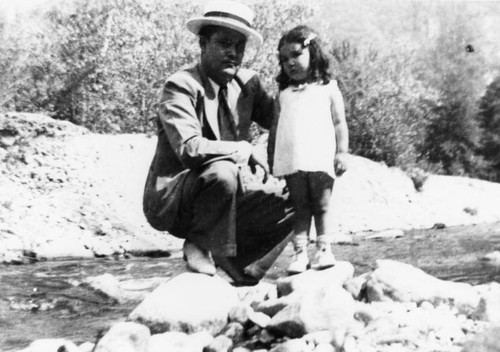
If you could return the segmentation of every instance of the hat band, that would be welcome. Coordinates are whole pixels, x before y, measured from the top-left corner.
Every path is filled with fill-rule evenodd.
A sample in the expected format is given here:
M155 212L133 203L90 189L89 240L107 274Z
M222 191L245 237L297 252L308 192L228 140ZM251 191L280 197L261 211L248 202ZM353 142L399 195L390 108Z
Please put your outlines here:
M223 12L211 11L213 12L208 12L203 16L206 17L211 17L209 16L216 17L221 17L233 19L243 23L244 24L248 27L252 28L251 24L243 18L229 13Z

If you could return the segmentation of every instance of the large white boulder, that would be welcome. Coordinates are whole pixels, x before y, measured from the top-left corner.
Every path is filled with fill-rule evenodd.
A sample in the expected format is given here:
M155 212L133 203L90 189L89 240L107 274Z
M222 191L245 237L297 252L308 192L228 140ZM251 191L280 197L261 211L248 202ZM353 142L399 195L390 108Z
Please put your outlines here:
M57 352L61 351L72 352L80 352L79 348L72 342L64 339L50 338L46 339L41 339L33 341L28 347L19 352Z
M419 303L427 301L437 304L445 303L454 306L460 313L471 314L476 310L480 300L480 296L473 286L469 284L441 280L426 273L422 270L411 265L391 260L377 260L377 267L368 277L366 283L366 292L368 301L385 301L414 302Z
M148 348L149 340L151 336L149 329L146 326L132 322L121 322L112 326L109 330L98 342L95 347L94 352L147 352Z
M207 332L200 332L189 335L181 332L172 331L154 335L149 339L148 352L202 352L205 346L207 346L214 338Z
M207 331L215 335L227 324L230 311L239 301L236 289L225 280L218 276L211 277L203 274L191 273L183 273L174 277L157 288L140 303L129 316L129 320L139 322L146 325L155 333L170 331L180 331L188 333Z
M292 294L293 300L283 309L273 316L266 328L275 333L297 338L309 333L320 331L329 331L335 334L339 329L344 330L350 326L354 321L355 305L352 295L341 287L334 285L321 287L315 290Z

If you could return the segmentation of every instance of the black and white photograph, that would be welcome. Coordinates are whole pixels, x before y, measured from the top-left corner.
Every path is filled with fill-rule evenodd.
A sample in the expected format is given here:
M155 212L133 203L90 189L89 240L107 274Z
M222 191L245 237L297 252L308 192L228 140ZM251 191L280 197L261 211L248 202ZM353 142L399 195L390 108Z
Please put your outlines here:
M500 352L500 0L0 0L0 352Z

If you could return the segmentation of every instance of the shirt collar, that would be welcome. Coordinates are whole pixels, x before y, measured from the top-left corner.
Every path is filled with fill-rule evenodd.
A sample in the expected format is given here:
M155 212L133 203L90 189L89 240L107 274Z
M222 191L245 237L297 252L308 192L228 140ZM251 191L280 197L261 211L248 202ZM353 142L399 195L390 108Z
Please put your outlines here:
M215 94L215 97L217 97L219 92L220 86L211 79L209 77L208 80Z

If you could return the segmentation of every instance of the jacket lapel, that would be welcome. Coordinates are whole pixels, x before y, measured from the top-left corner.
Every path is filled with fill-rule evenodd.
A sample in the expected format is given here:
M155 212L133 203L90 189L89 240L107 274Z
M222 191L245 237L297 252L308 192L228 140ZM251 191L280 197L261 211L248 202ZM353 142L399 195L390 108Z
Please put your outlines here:
M207 76L199 63L197 66L197 70L200 77L200 80L204 89L205 93L204 99L212 100L217 99L214 91L212 86L209 81ZM216 138L216 139L220 140L220 132L218 128L217 129L218 123L216 120L217 116L210 116L206 111L206 105L204 102L204 114L207 122Z

